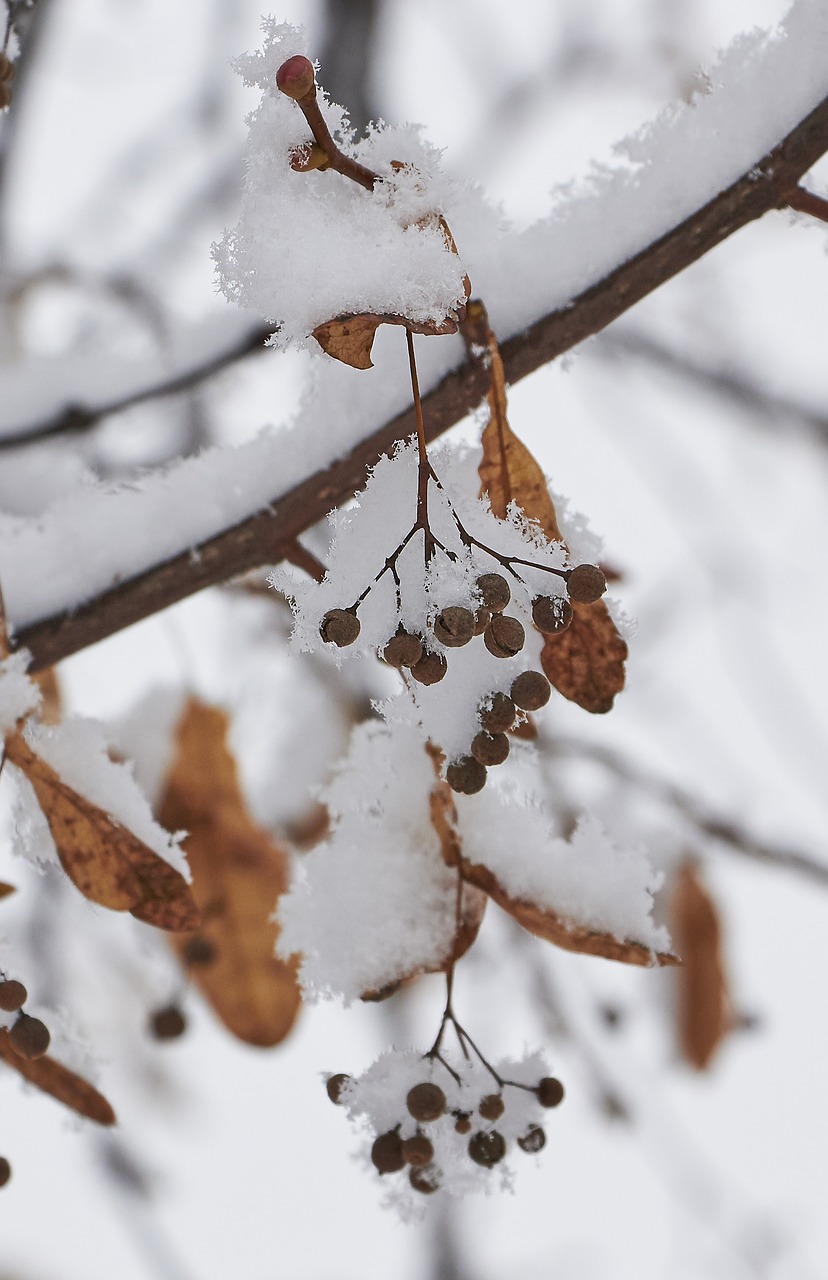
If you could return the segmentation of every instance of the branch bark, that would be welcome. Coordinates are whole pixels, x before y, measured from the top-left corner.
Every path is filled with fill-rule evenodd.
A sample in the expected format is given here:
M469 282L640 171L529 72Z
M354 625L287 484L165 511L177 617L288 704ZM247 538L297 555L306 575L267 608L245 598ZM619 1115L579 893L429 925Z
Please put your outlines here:
M364 484L368 471L393 444L416 430L413 408L391 420L326 470L311 476L256 515L85 603L80 609L41 620L17 633L16 642L32 650L32 670L39 670L206 587L220 583L247 570L284 559L299 536ZM785 208L803 175L828 149L828 97L776 147L733 184L685 220L579 295L566 307L553 311L500 346L507 379L512 384L601 330L666 281L674 277L742 227L771 210ZM477 406L486 393L488 381L484 368L471 358L446 377L424 400L427 439L434 440Z

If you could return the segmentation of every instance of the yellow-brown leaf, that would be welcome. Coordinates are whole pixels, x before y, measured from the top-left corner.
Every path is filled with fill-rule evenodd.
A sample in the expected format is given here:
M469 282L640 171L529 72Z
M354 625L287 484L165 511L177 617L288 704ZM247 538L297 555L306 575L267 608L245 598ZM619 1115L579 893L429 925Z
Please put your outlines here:
M616 695L623 689L625 682L625 662L628 655L627 645L618 632L605 604L600 600L590 604L572 602L573 616L570 626L558 635L546 636L541 653L541 665L548 680L565 697L593 714L607 713L611 708Z
M0 880L0 899L2 899L17 891L16 887Z
M382 324L400 325L412 332L437 336L456 332L459 324L453 319L449 318L441 324L414 322L400 315L366 313L364 314L339 316L316 327L312 334L326 354L354 368L365 369L373 367L371 352L376 330Z
M717 1049L734 1024L722 954L720 921L714 901L692 862L685 862L678 872L671 901L671 932L683 963L677 978L677 1037L682 1056L699 1071L709 1066Z
M114 910L128 911L138 919L166 930L191 930L199 923L199 913L187 883L179 873L128 830L64 782L56 771L31 749L21 734L17 732L7 739L6 750L9 761L23 772L33 788L48 825L64 870L82 894L94 902Z
M227 1028L242 1041L261 1047L271 1047L286 1038L301 1006L295 964L279 960L274 952L279 930L272 916L288 881L288 852L251 821L241 792L235 762L226 744L228 719L224 712L191 699L178 723L176 753L166 782L159 813L161 824L190 832L184 843L193 877L193 892L204 918L198 936L210 944L215 959L192 969L191 975ZM175 938L176 947L184 959L187 939Z
M15 1052L7 1029L3 1027L0 1031L0 1059L31 1083L77 1113L103 1126L113 1126L116 1122L116 1116L108 1100L86 1080L54 1059L46 1055L33 1059L26 1058Z

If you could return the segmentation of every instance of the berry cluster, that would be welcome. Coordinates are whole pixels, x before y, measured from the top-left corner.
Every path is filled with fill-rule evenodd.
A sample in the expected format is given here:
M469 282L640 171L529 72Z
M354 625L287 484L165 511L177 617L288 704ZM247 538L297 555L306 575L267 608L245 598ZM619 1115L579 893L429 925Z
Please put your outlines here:
M20 981L5 978L0 981L0 1010L9 1013L17 1013L17 1017L9 1029L9 1039L12 1047L22 1058L35 1059L43 1056L48 1050L51 1038L49 1030L41 1020L23 1012L23 1006L29 997L26 988Z

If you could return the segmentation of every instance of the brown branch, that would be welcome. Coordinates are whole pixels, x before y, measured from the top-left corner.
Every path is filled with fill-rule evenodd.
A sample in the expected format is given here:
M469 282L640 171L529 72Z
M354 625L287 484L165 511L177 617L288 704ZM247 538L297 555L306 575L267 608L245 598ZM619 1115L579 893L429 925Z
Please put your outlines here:
M828 200L821 197L799 186L792 191L788 193L787 203L790 208L811 216L824 222L828 223Z
M40 669L192 594L255 567L281 560L296 538L364 484L368 470L399 440L415 432L414 412L411 408L372 434L324 471L309 477L262 512L87 602L73 613L62 613L24 628L15 639L32 650L34 670ZM804 173L828 150L828 102L826 98L772 151L733 184L684 221L575 298L570 305L547 315L500 347L508 382L515 382L606 327L653 290L685 269L742 227L771 210L786 207L790 193ZM471 359L448 375L424 400L427 437L433 440L477 406L487 392L487 370Z

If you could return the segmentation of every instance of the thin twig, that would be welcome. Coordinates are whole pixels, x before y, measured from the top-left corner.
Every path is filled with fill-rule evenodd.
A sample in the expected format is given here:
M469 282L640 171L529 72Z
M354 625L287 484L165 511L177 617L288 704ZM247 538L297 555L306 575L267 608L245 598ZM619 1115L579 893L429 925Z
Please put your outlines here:
M800 186L796 186L788 195L787 202L790 208L811 216L824 222L828 223L828 201Z

